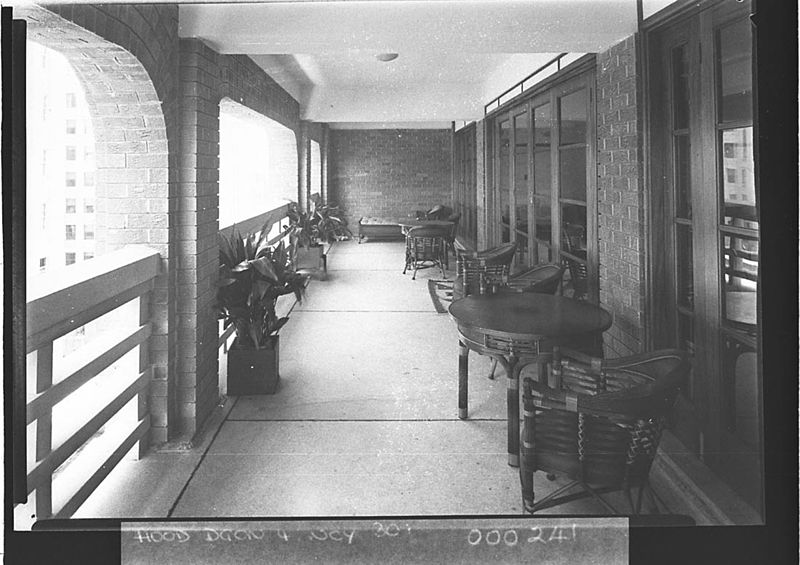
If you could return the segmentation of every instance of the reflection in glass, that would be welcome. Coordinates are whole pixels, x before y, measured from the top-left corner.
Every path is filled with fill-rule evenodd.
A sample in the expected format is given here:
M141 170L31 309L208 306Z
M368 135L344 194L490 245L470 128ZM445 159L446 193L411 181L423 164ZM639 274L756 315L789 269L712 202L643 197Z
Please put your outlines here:
M561 198L586 202L586 148L582 146L573 148L563 149L560 152L560 176Z
M587 119L587 89L582 89L560 98L559 102L560 114L559 126L560 138L559 142L561 146L576 143L586 143Z
M587 228L586 207L581 205L569 204L562 204L561 209L564 244L565 248L563 250L582 258L586 258L587 240Z
M675 136L675 178L676 216L680 218L691 219L692 215L691 189L690 170L690 145L689 134Z
M718 33L718 53L720 112L719 118L721 122L739 121L752 121L752 39L750 23L748 19L743 19L720 29Z
M754 237L747 237L725 233L722 238L723 293L725 320L732 322L754 326L757 322L757 291L759 266L758 247L758 240Z
M724 385L724 408L726 425L728 432L734 434L744 443L752 446L759 445L759 404L757 366L757 355L755 349L731 338L722 336L722 345Z
M722 176L724 207L724 224L753 229L758 229L758 220L756 212L755 184L754 177L753 127L744 127L721 131L723 148L722 163L723 172Z
M688 54L685 44L672 49L673 97L673 129L684 129L688 128L689 122L689 97Z
M537 151L534 154L534 194L549 195L551 192L552 177L551 179L551 154L549 150Z
M693 309L694 292L693 281L693 264L692 231L689 226L681 224L676 224L676 243L675 256L677 279L676 299L678 304L689 309Z

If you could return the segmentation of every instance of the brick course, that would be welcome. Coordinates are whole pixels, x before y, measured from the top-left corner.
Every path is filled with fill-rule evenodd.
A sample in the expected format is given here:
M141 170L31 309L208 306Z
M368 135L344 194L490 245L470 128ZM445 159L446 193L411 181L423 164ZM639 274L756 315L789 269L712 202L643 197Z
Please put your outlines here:
M637 81L636 36L632 36L597 56L597 138L598 220L600 275L600 302L614 314L614 324L605 336L606 353L610 358L642 352L644 344L645 285L640 275L645 272L645 256L641 242L644 237L644 212L642 167L640 160L642 136Z
M427 210L437 203L452 207L451 174L451 130L432 130L394 129L390 130L330 130L329 177L329 200L345 208L351 229L355 229L360 216L405 217L416 210Z

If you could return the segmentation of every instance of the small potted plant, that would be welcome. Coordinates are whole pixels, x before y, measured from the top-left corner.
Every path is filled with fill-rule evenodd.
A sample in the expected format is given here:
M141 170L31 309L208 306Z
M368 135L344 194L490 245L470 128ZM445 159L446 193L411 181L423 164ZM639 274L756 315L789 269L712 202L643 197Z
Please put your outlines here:
M283 295L294 294L299 302L302 298L306 277L294 270L291 260L291 250L281 242L275 249L267 245L270 221L257 234L253 233L242 236L235 228L229 237L220 236L220 273L216 305L219 317L224 320L224 328L234 324L236 337L228 353L228 395L271 394L275 392L279 378L279 331L288 321L288 317L278 317L275 309L278 298Z

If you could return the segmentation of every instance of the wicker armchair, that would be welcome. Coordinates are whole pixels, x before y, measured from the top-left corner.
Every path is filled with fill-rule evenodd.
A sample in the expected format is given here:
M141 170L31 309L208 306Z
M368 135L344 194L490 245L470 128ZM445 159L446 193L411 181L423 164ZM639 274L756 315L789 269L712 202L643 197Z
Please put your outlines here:
M524 379L524 426L522 434L520 474L524 510L530 513L589 496L594 497L613 513L619 512L599 495L623 490L634 514L641 512L642 494L646 490L655 505L648 483L649 471L657 449L663 427L678 392L689 370L686 353L676 350L663 350L612 360L601 360L558 349L553 352L552 375L553 388L529 378ZM536 471L565 475L573 481L537 502L534 498L533 476ZM639 488L635 506L631 494L631 488ZM563 494L576 487L583 490L572 494Z
M446 206L439 204L434 206L430 209L426 211L419 211L419 210L414 213L417 220L440 220L447 212Z
M494 284L502 286L507 284L510 266L516 251L516 243L506 243L491 249L479 252L465 252L457 254L457 277L454 287L454 299L460 298L467 295L480 293L480 282L482 278L486 286Z
M444 267L446 238L449 233L449 228L436 226L419 226L409 230L406 240L406 263L403 274L407 272L408 268L413 268L412 280L415 280L418 269L439 266L442 272L442 277L446 277Z

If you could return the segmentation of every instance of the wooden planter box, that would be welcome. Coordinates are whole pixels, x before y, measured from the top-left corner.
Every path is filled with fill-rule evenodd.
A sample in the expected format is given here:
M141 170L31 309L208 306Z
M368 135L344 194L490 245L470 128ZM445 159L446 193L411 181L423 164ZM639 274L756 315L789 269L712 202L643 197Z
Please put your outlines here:
M306 272L311 274L320 280L325 280L327 276L327 258L324 252L324 246L321 245L317 247L298 248L296 252L296 270L299 272Z
M233 396L269 394L275 394L279 379L279 336L271 336L273 346L262 349L237 349L236 339L227 354L227 394Z

